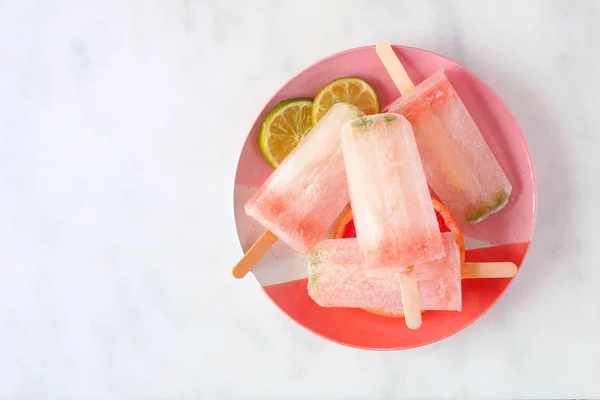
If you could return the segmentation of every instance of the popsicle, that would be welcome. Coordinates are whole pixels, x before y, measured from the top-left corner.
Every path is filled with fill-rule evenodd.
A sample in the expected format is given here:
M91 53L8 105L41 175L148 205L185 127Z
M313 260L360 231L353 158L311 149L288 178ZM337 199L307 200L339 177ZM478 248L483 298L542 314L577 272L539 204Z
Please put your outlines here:
M383 42L376 45L377 53L403 96L387 106L384 111L400 114L407 118L412 125L428 183L439 198L445 204L461 223L476 223L499 211L507 204L512 191L512 186L462 101L442 69L415 87L406 73L389 44Z
M414 274L414 266L439 259L445 256L445 251L411 126L405 118L396 114L386 113L356 118L346 123L342 129L342 149L359 248L365 265L373 272L398 272L408 328L417 329L421 323L419 297Z
M357 239L336 239L321 241L310 253L308 265L309 278L308 293L319 305L326 307L381 308L404 311L403 302L396 271L388 269L378 274L369 274L362 261ZM442 233L442 240L446 255L441 259L415 266L415 277L417 284L421 309L426 310L449 310L460 311L462 303L461 292L461 269L459 248L452 233Z
M278 238L284 241L299 253L307 254L324 235L349 201L349 197L343 159L340 146L340 132L343 125L351 119L364 115L360 109L350 104L338 103L332 107L310 132L277 168L245 205L245 212L268 230L234 268L233 275L238 278L243 277Z
M308 268L308 292L318 305L325 307L375 308L389 309L395 312L403 312L402 297L395 272L390 271L386 274L368 274L363 264L356 238L345 239L323 240L316 245L309 255ZM459 247L453 233L441 233L447 256L439 260L415 266L415 277L417 284L421 309L426 310L461 310L461 279L484 278L509 278L515 276L517 272L516 264L509 262L485 263L467 263L460 265Z
M380 114L353 119L342 128L342 148L358 242L366 264L382 268L386 267L395 269L431 261L444 257L444 247L411 126L404 117L394 114Z

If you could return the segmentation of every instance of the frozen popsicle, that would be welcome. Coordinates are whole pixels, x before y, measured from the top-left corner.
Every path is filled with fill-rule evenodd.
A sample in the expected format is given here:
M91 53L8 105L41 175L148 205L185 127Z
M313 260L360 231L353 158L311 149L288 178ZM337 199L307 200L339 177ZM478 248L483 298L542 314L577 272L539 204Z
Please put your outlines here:
M342 129L342 148L357 236L357 241L365 265L373 271L389 270L397 274L403 298L407 326L413 330L421 325L419 297L414 274L414 266L439 259L445 255L445 251L410 122L400 115L386 113L376 115L359 117L348 122Z
M410 79L388 43L379 43L376 48L378 54L403 96L387 106L386 111L403 115L412 125L428 183L439 198L445 204L461 223L475 223L500 210L507 204L512 191L512 186L487 144L477 126L454 88L442 70L433 75L414 88Z
M370 274L363 264L357 239L335 239L321 241L310 253L308 265L309 278L308 285L308 293L319 305L327 307L374 308L392 309L397 312L404 312L401 292L396 271L388 269L379 274ZM460 311L462 303L461 292L461 269L459 248L452 233L442 233L442 239L446 255L441 259L415 266L415 277L417 284L421 309L426 310L451 310Z
M372 265L376 268L390 268L395 269L423 263L442 258L445 253L440 232L411 126L404 117L394 114L380 114L353 119L342 128L342 147L358 242L364 257L365 264Z
M340 144L340 134L342 126L351 119L364 115L360 109L350 104L338 103L333 106L310 132L279 166L245 205L246 213L268 229L265 240L266 245L255 244L251 256L248 252L245 258L234 268L233 275L241 278L279 237L299 253L307 254L324 235L349 201L348 190Z

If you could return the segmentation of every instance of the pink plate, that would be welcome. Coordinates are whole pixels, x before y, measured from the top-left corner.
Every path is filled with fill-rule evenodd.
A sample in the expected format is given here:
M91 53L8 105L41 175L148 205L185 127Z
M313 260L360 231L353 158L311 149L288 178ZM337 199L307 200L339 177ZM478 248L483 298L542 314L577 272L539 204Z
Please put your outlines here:
M423 315L423 323L420 329L413 331L407 329L402 319L378 316L359 309L321 308L308 296L306 257L296 253L280 240L253 269L254 275L272 301L285 313L303 327L329 340L354 347L385 350L410 348L438 341L463 329L482 315L498 300L513 279L472 279L463 281L463 312L426 311ZM465 235L467 261L511 261L520 266L528 249L533 232L536 210L536 191L534 171L527 145L516 120L497 94L484 82L467 69L444 57L424 50L400 46L392 46L414 83L419 83L443 67L514 187L509 203L502 211L475 225L461 226ZM243 252L247 251L265 229L244 213L244 204L273 170L263 157L258 145L260 127L267 112L281 100L298 97L314 97L322 86L337 78L354 76L362 78L369 82L378 93L382 109L400 95L377 56L373 45L345 51L328 57L311 66L287 82L272 98L259 114L248 135L240 156L235 179L234 206L237 233Z

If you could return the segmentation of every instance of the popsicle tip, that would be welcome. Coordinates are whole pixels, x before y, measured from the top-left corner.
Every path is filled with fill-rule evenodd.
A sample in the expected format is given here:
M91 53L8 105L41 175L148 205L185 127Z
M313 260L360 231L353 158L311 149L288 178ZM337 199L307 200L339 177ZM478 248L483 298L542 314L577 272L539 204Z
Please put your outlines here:
M502 188L496 195L495 199L491 202L483 205L478 208L466 217L467 222L472 224L482 221L491 215L501 210L508 203L510 196L511 192L510 192Z
M405 315L406 321L406 325L409 329L413 330L417 330L421 326L422 322L422 320L419 312L419 317L417 318L406 318L406 316Z
M518 268L516 264L511 262L507 269L509 273L510 277L512 277L516 276L517 272L518 272Z
M377 53L380 58L385 57L387 53L391 50L391 46L388 42L384 41L379 41L375 46L376 53Z
M246 269L242 268L240 268L236 265L237 266L233 267L232 272L233 277L237 279L241 279L245 277L246 276L248 272Z
M402 95L407 94L414 86L411 80L390 44L384 41L381 41L375 45L375 49L378 56L387 71Z
M267 229L243 256L239 262L232 268L232 274L236 279L240 279L246 276L247 274L253 267L266 253L278 239L276 235Z

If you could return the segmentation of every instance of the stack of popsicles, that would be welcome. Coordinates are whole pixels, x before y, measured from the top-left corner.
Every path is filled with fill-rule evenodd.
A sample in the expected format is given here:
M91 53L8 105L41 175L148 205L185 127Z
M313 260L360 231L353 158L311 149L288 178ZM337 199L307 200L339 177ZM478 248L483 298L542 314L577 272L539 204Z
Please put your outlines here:
M242 277L278 237L299 252L309 255L309 295L322 307L386 308L405 313L407 326L416 330L421 323L421 310L461 310L461 262L459 248L452 234L441 234L429 194L428 184L461 223L476 223L504 207L511 193L511 185L444 72L440 71L415 88L388 44L379 44L376 51L403 95L389 106L386 113L364 116L357 107L341 103L334 105L298 146L273 173L246 205L246 212L268 229L233 272L236 277ZM321 240L349 200L352 206L357 235L356 239ZM516 267L507 269L505 265L499 267L497 277L516 273Z

